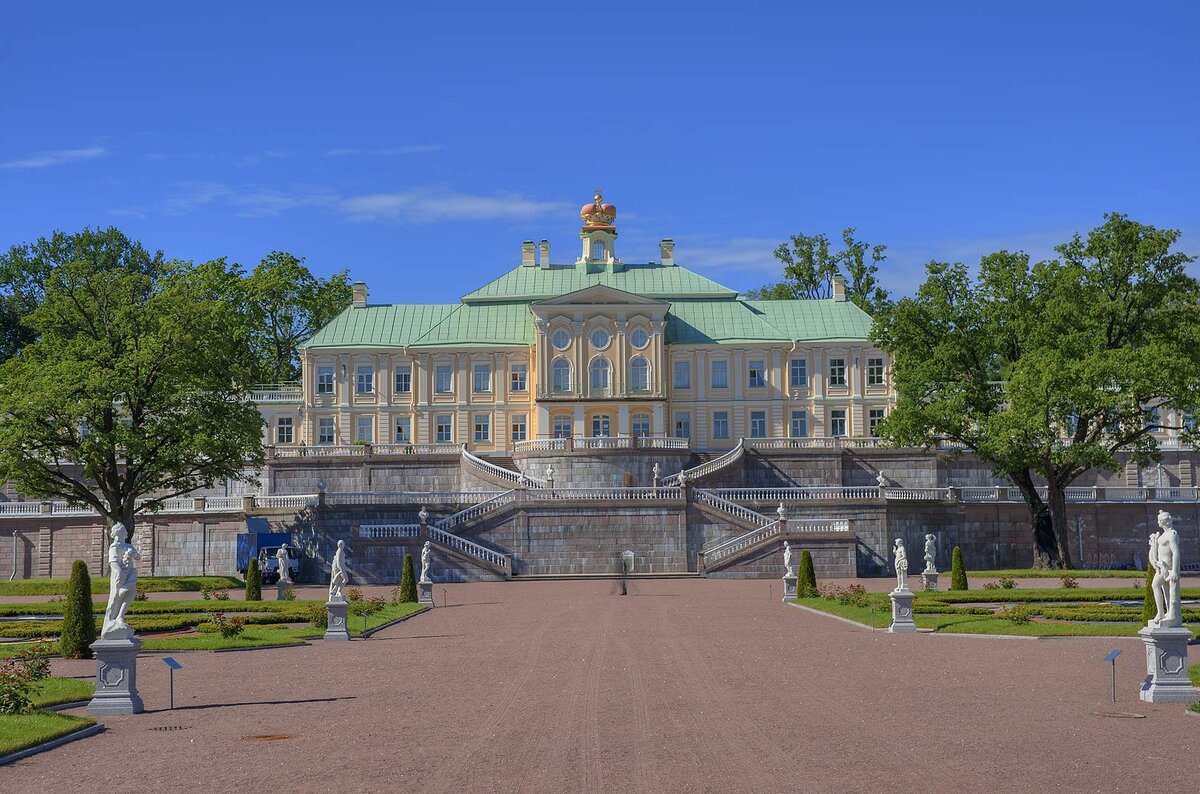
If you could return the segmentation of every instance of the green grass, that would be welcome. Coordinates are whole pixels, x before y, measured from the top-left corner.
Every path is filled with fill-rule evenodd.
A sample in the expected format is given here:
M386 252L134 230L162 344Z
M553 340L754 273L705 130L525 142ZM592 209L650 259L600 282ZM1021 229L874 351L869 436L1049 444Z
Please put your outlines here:
M238 588L243 586L243 582L235 577L223 576L153 577L138 577L138 583L148 592L200 591L202 585L206 584L211 587L228 588ZM0 581L0 596L39 595L65 595L68 580L64 578L43 578L8 581ZM108 592L109 582L107 578L96 577L92 578L92 594L102 594Z
M40 709L55 705L86 700L90 700L94 693L94 682L90 680L84 680L72 678L51 677L41 682L39 691L33 698L34 707Z
M1199 664L1189 666L1189 676L1193 685L1200 687L1200 664Z
M94 719L49 712L35 712L30 714L18 715L0 715L0 756L12 753L70 733L95 723Z
M1070 576L1077 579L1100 578L1120 578L1143 579L1146 571L1128 570L1096 570L1092 569L1078 570L1026 569L1000 569L979 571L967 570L968 580L1005 577L1020 578L1042 578L1059 579L1066 576Z
M923 605L936 604L1005 603L1062 602L1067 603L1098 602L1118 600L1142 602L1143 590L1140 582L1138 587L1123 588L1067 589L1059 588L1037 589L1012 589L923 592L916 593L915 604ZM1200 599L1200 588L1183 588L1181 594L1184 599Z

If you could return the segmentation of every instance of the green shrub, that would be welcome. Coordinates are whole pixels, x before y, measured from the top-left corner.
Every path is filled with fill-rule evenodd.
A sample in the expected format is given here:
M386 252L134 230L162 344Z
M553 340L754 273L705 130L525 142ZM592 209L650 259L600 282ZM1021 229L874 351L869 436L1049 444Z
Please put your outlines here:
M97 635L91 593L91 581L86 562L77 559L72 566L64 612L60 643L60 653L67 658L92 658L92 652L89 646L95 641Z
M293 584L287 584L279 595L278 600L283 601L294 601L296 598L295 588Z
M1026 604L1017 604L1005 609L1001 609L997 614L997 616L1012 623L1017 625L1029 623L1035 613Z
M225 616L224 612L216 612L211 615L210 621L223 638L233 638L242 634L244 629L245 622L243 618L237 616L230 618Z
M840 587L833 585L819 589L820 597L835 601L840 604L849 606L864 607L870 606L871 598L863 585L854 584L847 587Z
M965 569L962 558L961 550L959 546L955 546L953 550L952 557L951 583L950 590L968 590L969 586Z
M409 602L414 603L418 601L417 587L413 559L411 554L405 554L403 563L402 576L398 597L398 602Z
M1152 585L1154 574L1154 569L1151 564L1147 570L1144 586L1144 598L1142 612L1142 621L1144 625L1148 625L1149 621L1155 617L1157 613L1157 608L1153 592Z
M48 644L39 643L22 650L15 656L7 659L0 663L0 714L23 714L33 710L33 695L41 688L41 682L49 676Z
M246 575L245 596L245 601L262 601L261 584L261 575L257 559L251 559L249 563Z
M328 625L328 614L326 606L322 603L314 603L309 606L309 612L308 616L309 620L314 627L323 630L327 629Z
M1001 586L999 582L994 581L984 582L982 589L990 591L993 590L999 590Z
M1064 589L1079 589L1079 584L1077 579L1069 575L1060 578L1061 586Z
M806 548L801 554L798 572L797 595L801 598L817 596L818 587L811 553Z
M997 581L1001 589L1016 589L1016 582L1013 577L1003 576Z

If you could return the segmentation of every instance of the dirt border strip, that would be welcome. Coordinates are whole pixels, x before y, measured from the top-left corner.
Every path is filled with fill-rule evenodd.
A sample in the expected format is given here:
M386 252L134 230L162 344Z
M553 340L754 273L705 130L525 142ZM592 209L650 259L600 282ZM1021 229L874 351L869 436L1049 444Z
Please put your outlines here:
M97 723L37 745L14 752L4 756L0 756L0 766L4 766L51 749L85 738L95 735L104 731L105 727L103 723Z
M425 605L423 609L420 609L409 614L395 619L386 623L363 632L357 636L363 639L368 639L376 633L393 626L430 611L433 607Z

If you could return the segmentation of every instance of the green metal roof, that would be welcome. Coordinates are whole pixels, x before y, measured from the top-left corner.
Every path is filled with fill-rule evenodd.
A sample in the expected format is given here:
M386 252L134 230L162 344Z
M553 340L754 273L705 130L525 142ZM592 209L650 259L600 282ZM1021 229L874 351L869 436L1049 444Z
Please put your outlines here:
M528 302L514 303L463 304L414 342L418 346L451 346L455 347L513 345L531 345L535 342L534 325Z
M676 266L665 267L656 263L624 265L621 271L585 273L572 266L557 265L546 268L520 266L463 297L463 302L474 303L494 301L534 300L562 295L600 284L647 297L676 298L689 297L736 298L737 292L684 268Z
M784 338L791 340L815 340L848 341L868 339L872 323L872 317L850 301L821 300L767 300L745 301L748 306L759 312L764 320L779 330Z
M723 343L730 344L761 341L791 341L786 335L763 320L760 314L742 301L730 300L714 300L696 301L674 301L667 315L666 342L670 344L704 344Z
M343 311L305 343L303 347L324 347L335 348L358 347L403 346L411 345L419 338L458 309L461 304L392 304L359 308L349 307Z

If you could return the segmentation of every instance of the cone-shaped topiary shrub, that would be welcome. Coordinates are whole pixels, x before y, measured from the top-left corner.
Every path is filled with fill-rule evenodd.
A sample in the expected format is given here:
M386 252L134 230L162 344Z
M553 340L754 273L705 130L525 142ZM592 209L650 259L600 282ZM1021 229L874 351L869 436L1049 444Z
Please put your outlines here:
M962 558L961 550L959 546L955 546L953 550L952 557L951 583L950 590L968 590L969 588L967 577Z
M814 566L811 554L808 549L802 550L798 572L797 593L799 598L813 597L817 596L817 586Z
M399 591L398 600L401 602L417 602L418 598L417 587L413 558L411 554L405 554L403 563L402 576Z
M246 601L262 601L261 582L261 575L257 559L250 559L246 575L245 598Z
M1149 621L1154 618L1157 613L1157 608L1152 588L1152 581L1155 573L1154 568L1151 564L1147 570L1144 587L1144 600L1142 614L1143 623L1148 625Z
M89 646L96 640L96 629L91 592L90 576L85 561L77 560L73 563L67 590L63 622L60 639L60 652L64 658L92 658L92 652Z

